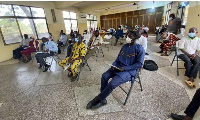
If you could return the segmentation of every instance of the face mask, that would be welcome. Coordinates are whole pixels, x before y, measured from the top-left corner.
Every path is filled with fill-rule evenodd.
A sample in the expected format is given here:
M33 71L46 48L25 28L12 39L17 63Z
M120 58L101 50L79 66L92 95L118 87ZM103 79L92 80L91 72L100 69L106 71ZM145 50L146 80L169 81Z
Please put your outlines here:
M127 36L126 41L126 43L131 43L132 40Z
M78 38L75 38L75 42L78 42L79 41Z
M192 38L196 36L196 34L194 33L188 33L188 36Z
M76 34L73 35L76 37Z
M120 30L120 28L117 29Z
M30 41L33 41L32 37L31 39L30 37Z
M83 32L83 34L86 34L86 32Z
M172 20L174 18L170 17L169 20Z

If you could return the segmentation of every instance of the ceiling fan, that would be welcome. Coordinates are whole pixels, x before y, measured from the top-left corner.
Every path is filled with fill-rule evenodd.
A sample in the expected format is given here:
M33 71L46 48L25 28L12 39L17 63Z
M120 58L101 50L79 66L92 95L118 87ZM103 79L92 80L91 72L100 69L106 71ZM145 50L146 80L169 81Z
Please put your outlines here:
M137 7L138 10L140 7L138 3L134 2L132 5Z

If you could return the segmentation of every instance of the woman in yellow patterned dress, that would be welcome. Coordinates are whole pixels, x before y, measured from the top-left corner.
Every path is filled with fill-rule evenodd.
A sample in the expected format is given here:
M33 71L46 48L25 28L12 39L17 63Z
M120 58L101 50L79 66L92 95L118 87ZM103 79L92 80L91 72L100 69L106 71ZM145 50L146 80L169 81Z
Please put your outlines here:
M64 70L66 68L64 67L68 64L70 65L67 69L69 72L68 76L73 78L71 80L72 82L76 80L77 76L77 70L78 66L82 63L82 60L86 54L87 49L86 45L82 42L82 37L79 33L75 39L75 44L73 45L72 54L71 53L70 57L67 58L60 61L59 64Z

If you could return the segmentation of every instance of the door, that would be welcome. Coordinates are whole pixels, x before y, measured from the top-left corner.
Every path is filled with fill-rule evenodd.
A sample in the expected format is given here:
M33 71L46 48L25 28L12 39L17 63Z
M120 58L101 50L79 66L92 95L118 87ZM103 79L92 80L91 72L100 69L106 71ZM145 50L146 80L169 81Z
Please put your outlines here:
M116 23L116 19L113 19L113 26L111 26L115 29L117 29Z
M131 26L132 28L132 17L127 17L127 26Z
M155 34L155 26L156 28L155 23L156 17L155 19L155 14L154 14L150 15L149 19L150 17L149 24L149 33L151 34Z
M112 24L112 20L109 20L109 24L108 29L112 27L113 25Z
M162 13L157 13L156 16L156 27L160 27L162 22Z
M117 18L117 24L116 28L118 28L120 25L120 18Z
M135 17L133 17L133 27L132 25L133 29L135 29L135 25L138 25L138 19L135 15Z
M143 14L142 16L138 16L138 25L142 26L143 24Z

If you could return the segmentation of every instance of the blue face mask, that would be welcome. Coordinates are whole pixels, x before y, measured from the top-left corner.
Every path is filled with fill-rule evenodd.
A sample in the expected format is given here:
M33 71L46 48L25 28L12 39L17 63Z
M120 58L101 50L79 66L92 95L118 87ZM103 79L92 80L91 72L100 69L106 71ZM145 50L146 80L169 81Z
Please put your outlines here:
M194 33L188 33L188 36L192 38L196 36L196 34Z
M30 37L30 41L33 41L32 37L31 39Z
M75 38L75 42L78 42L79 41L78 38Z
M73 35L76 37L76 34Z

